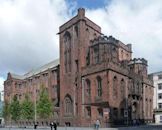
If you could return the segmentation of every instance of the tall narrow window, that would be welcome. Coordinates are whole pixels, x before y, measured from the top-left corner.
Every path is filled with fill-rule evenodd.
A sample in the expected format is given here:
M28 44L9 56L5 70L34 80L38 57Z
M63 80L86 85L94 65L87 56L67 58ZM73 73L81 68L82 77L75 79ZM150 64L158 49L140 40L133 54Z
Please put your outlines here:
M100 98L102 95L102 81L101 77L98 76L97 79L97 93Z
M112 60L115 64L118 60L118 51L116 46L112 46Z
M117 98L118 94L117 92L118 90L117 91L118 86L116 85L118 85L118 81L116 75L113 79L113 97L116 98Z
M78 72L79 71L79 67L78 60L75 60L76 66L76 72Z
M91 94L91 84L89 79L86 79L86 91L89 97Z
M71 72L71 48L68 49L68 55L69 53L68 58L68 72Z
M73 107L71 98L68 96L66 96L65 99L64 103L65 101L65 114L71 115L73 110L73 108L71 107Z
M121 59L124 60L124 57L123 50L121 50Z
M122 79L120 85L122 86L120 87L121 93L121 98L124 98L125 96L125 83L124 79Z
M94 58L95 64L99 63L99 46L97 44L94 48Z
M88 47L86 57L86 64L87 66L90 65L90 49Z
M140 87L138 82L137 85L137 90L136 90L139 95L140 92Z
M133 83L132 88L132 93L135 93L135 85Z
M64 35L64 49L65 47L64 52L64 60L65 68L65 72L71 72L71 36L69 32L66 32Z
M67 58L68 60L67 56L67 52L65 50L64 55L64 62L65 68L65 72L67 72Z
M78 30L78 26L75 26L75 33L78 38L78 32L79 34Z

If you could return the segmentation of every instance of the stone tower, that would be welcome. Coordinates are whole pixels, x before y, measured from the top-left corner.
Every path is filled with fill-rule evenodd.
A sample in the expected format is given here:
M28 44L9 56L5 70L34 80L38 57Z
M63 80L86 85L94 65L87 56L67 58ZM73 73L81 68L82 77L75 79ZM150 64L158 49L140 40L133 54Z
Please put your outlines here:
M64 81L59 83L61 87L60 90L61 94L60 95L60 102L61 100L60 106L61 110L60 111L61 124L64 124L69 125L81 123L82 117L82 112L80 108L82 107L81 88L81 76L82 68L86 65L86 61L87 49L90 43L90 40L101 35L101 28L97 25L85 17L85 11L83 8L79 8L81 9L78 9L78 14L70 20L61 26L59 31L60 41L60 81Z

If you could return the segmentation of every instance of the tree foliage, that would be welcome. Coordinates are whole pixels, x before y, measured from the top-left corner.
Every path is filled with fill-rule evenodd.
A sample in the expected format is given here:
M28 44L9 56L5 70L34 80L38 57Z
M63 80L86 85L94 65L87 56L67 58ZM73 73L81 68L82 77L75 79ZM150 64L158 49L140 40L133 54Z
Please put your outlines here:
M10 105L7 101L4 103L2 115L4 118L5 119L9 119L10 113Z
M10 109L11 116L12 120L16 121L20 119L21 111L21 107L19 101L18 102L16 94L13 98L13 101L11 102Z
M50 100L49 99L48 93L44 86L42 84L41 89L38 102L37 105L37 112L40 118L45 119L46 119L51 115L52 109L52 104Z
M23 101L21 105L21 116L23 119L27 119L28 120L33 119L34 115L34 105L32 101L30 99L28 95L26 95L24 100Z

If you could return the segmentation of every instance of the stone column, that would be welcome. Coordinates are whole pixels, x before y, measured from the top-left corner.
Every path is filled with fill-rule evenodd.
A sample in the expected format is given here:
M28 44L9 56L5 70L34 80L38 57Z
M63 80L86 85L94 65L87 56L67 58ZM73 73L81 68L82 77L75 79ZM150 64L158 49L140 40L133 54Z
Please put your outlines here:
M84 91L85 87L84 89L85 85L84 87L85 80L86 79L82 78L82 117L84 117L85 116L84 111L84 105L83 104L85 103L84 96Z

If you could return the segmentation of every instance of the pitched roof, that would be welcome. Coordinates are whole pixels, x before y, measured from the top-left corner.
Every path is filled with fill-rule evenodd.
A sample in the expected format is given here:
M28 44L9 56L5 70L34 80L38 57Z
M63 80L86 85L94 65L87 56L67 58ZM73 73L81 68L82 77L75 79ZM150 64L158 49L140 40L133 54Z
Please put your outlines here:
M10 73L12 78L17 79L24 79L24 76L19 75L12 73Z
M59 59L58 59L56 60L55 60L40 67L41 68L34 69L23 75L19 75L12 73L10 73L12 78L19 79L23 79L28 78L34 75L38 74L47 70L55 67L59 65Z

